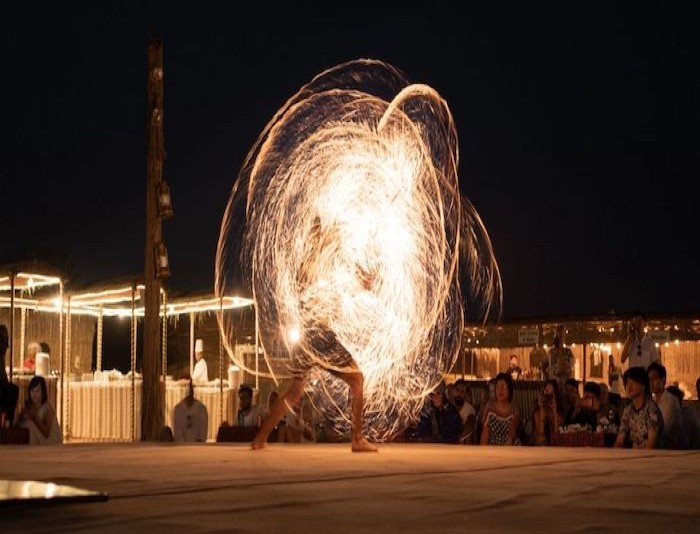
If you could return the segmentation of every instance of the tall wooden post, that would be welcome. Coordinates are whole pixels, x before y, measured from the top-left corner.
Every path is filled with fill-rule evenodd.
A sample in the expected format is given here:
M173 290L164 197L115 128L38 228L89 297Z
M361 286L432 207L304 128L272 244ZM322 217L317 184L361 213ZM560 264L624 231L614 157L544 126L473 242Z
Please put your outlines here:
M145 308L142 367L143 382L142 387L142 441L157 441L159 432L164 424L164 385L161 381L161 340L159 318L161 283L156 270L156 248L161 242L161 220L158 214L158 187L162 179L164 155L163 118L163 61L162 42L158 39L150 39L148 45L148 75L147 89L148 93L147 122L147 174L145 264L145 293L144 304Z

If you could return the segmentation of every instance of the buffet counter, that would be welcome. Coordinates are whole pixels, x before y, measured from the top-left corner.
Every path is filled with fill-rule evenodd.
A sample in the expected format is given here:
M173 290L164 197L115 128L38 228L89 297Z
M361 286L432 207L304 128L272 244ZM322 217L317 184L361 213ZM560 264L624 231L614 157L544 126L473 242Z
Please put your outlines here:
M142 433L141 425L142 413L142 380L138 377L135 382L135 397L133 401L133 431L132 427L132 382L130 378L123 379L76 381L67 382L67 388L70 393L65 402L66 414L63 421L64 433L68 441L95 442L121 442L140 441ZM215 441L219 427L223 421L234 422L238 401L238 390L225 387L221 390L218 385L213 383L205 385L196 385L194 393L196 399L204 404L208 413L208 440ZM188 394L188 384L167 380L165 391L165 424L172 428L174 407ZM54 398L58 397L58 406L61 401L60 390L56 396L56 380L53 381ZM223 415L221 402L223 398Z

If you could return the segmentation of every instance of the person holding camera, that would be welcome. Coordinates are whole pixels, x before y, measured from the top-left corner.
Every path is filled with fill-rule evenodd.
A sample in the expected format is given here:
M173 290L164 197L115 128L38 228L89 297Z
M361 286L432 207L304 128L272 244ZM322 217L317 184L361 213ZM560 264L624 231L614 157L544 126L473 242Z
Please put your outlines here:
M570 348L565 346L565 338L566 330L564 325L557 325L553 342L553 346L548 353L548 357L543 363L543 372L547 379L555 379L559 381L559 386L560 390L564 388L566 382L571 376L574 365L574 355Z
M639 314L635 314L628 326L628 335L621 353L621 361L623 365L629 359L628 368L637 367L641 367L646 370L652 362L660 362L660 357L659 352L653 340L645 331L645 319L643 315Z
M555 379L551 379L546 382L544 387L538 396L538 400L533 412L534 430L534 443L539 446L548 445L554 445L556 434L559 428L563 423L562 403L560 397L559 382Z

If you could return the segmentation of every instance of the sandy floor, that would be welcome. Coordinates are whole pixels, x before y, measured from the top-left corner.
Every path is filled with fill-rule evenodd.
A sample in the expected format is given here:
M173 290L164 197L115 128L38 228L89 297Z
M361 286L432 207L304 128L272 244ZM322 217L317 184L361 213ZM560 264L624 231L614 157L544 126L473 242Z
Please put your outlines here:
M584 448L492 448L413 444L385 444L378 454L351 454L348 445L273 445L265 451L252 452L243 444L158 445L77 444L54 447L0 446L0 479L51 481L108 492L109 502L30 507L22 506L3 511L0 532L288 532L495 532L577 532L593 530L611 532L700 532L700 451L677 452L665 451L653 452Z

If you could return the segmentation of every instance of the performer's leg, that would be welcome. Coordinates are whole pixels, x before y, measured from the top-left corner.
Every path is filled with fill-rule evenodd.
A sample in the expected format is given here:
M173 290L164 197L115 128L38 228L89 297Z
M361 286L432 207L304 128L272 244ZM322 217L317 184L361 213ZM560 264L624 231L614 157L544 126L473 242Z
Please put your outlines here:
M368 442L364 437L362 433L363 425L363 386L364 380L362 372L356 371L333 373L346 382L350 388L352 416L352 448L353 452L373 452L379 450L375 446Z
M268 414L261 424L261 427L254 439L251 446L255 450L261 449L266 446L266 442L269 435L277 424L281 419L287 410L286 401L292 406L303 395L305 380L300 377L294 377L284 394L279 396L272 405Z

